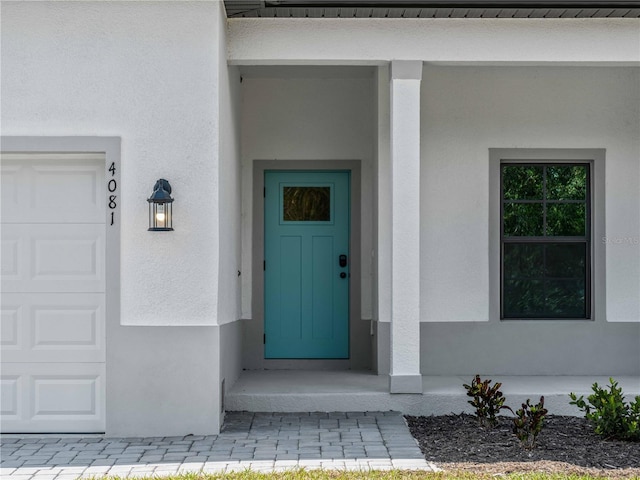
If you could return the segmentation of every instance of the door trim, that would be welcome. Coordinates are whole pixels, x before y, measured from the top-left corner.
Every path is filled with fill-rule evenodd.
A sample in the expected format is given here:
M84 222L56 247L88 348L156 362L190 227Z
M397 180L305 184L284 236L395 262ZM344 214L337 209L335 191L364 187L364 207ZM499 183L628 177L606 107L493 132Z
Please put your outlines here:
M361 160L253 160L253 191L252 282L252 319L244 322L244 330L243 367L247 369L312 369L325 370L329 369L344 370L357 366L370 365L370 355L366 355L368 348L358 348L358 342L369 344L369 323L361 321ZM342 360L284 359L265 359L263 342L264 328L264 274L263 270L264 250L264 170L329 171L349 171L351 175L350 190L351 194L350 245L351 258L350 263L351 279L349 299L349 337L351 358ZM361 331L366 328L366 335Z

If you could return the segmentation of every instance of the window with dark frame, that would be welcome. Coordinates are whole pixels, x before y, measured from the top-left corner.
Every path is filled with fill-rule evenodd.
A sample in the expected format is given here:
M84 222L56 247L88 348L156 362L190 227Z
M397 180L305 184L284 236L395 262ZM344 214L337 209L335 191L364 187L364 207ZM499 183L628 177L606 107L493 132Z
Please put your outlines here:
M590 246L591 216L590 165L586 163L528 163L504 162L500 164L501 212L501 319L587 319L591 317L590 304L591 250Z

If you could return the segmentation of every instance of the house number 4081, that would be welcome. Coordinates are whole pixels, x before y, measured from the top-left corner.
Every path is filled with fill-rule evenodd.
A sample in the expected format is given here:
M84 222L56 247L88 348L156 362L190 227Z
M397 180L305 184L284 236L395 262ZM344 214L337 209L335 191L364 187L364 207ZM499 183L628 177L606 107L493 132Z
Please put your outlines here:
M111 174L111 177L107 183L107 189L109 193L108 198L108 208L111 210L110 215L110 226L114 225L115 210L117 206L116 199L118 195L115 194L117 190L117 182L115 178L116 167L115 166L115 162L112 162L108 170Z

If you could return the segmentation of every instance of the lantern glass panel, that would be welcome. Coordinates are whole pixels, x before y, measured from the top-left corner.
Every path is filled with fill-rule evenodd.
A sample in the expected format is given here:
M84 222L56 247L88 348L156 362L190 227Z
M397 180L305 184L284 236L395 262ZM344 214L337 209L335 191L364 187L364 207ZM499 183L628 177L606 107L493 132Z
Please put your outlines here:
M172 206L171 202L163 203L150 202L149 221L150 226L149 230L161 231L166 230L166 231L173 230L172 225Z

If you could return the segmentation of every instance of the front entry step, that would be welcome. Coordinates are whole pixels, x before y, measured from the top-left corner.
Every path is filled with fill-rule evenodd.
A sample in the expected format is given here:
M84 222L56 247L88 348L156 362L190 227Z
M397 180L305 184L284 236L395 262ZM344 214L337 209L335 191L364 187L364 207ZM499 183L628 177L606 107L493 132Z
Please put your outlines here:
M469 382L472 376L422 376L423 394L389 394L389 377L365 371L254 370L244 371L226 395L225 406L227 411L271 412L304 412L396 411L409 415L442 415L472 412L463 384ZM490 377L495 381L503 382L502 390L509 405L518 406L528 398L537 398L541 395L545 395L545 405L553 415L583 416L576 407L570 405L568 394L574 392L579 395L590 395L592 383L607 384L609 379L603 377L575 376L496 376ZM640 394L640 377L616 377L630 399Z

